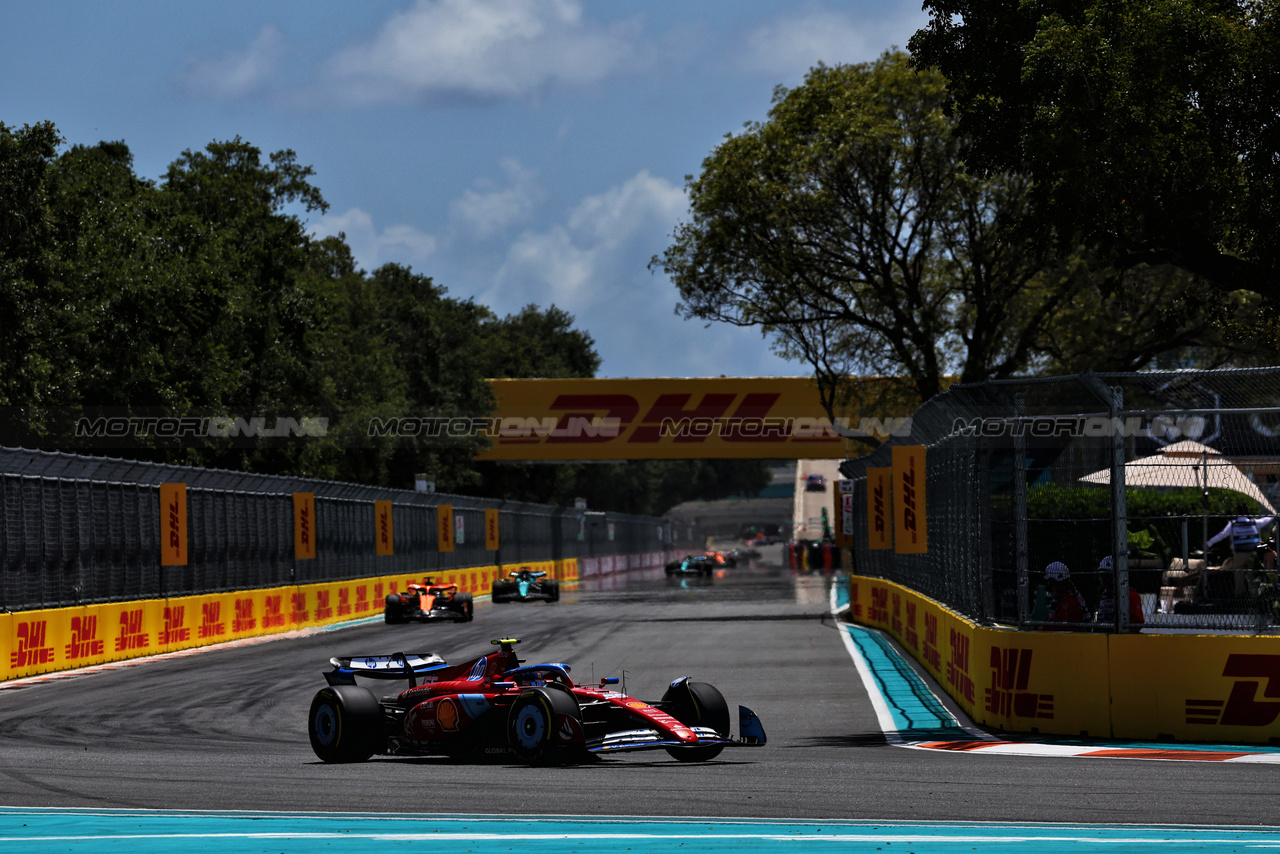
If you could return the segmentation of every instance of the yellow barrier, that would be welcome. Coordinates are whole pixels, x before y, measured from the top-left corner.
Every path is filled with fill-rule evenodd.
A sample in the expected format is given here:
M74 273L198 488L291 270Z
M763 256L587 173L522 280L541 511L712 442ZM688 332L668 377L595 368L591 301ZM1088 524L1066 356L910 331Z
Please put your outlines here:
M576 559L457 569L244 591L0 614L0 681L209 645L223 642L360 619L382 613L385 595L430 578L441 584L457 584L460 591L479 596L489 595L493 581L518 565L547 572L549 577L571 582L579 579Z
M1280 638L1143 634L1123 635L1059 632L1024 632L978 626L926 597L892 582L852 575L850 582L850 617L858 623L887 631L921 663L977 724L1006 731L1104 737L1262 744L1280 738Z

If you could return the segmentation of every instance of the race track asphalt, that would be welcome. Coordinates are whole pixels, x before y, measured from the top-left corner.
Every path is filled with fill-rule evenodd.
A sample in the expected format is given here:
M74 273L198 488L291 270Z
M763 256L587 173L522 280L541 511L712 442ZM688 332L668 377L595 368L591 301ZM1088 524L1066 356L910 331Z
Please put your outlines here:
M478 604L472 624L387 626L379 622L156 661L17 688L0 686L0 806L435 813L498 813L904 821L968 820L1239 825L1280 823L1280 776L1275 765L964 755L905 749L884 744L873 709L827 608L830 579L765 567L742 567L704 584L633 574L617 589L566 590L559 604ZM629 694L656 700L671 680L684 674L717 685L731 703L753 707L770 736L766 748L730 750L706 764L677 763L661 752L634 753L567 768L529 768L511 764L380 757L360 765L323 765L310 750L306 729L307 709L331 655L431 651L456 662L490 651L490 638L521 637L520 653L527 661L567 661L580 681L625 673Z

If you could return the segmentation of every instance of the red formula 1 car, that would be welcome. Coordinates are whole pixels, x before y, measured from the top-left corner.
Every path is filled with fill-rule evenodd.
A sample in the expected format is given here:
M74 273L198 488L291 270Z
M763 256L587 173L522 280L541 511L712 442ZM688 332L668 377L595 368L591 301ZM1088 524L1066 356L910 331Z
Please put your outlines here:
M422 622L439 620L468 621L473 619L473 599L471 593L459 593L456 584L441 585L428 578L421 584L410 582L404 592L388 594L385 599L384 618L386 623L391 624L418 621Z
M334 669L324 674L329 686L316 694L309 712L310 742L317 756L325 762L360 762L376 754L413 755L505 755L526 763L548 764L581 761L595 754L661 748L680 761L708 761L729 746L759 746L767 743L764 731L753 711L739 705L739 737L731 736L729 707L718 690L684 676L672 682L660 701L646 702L611 689L619 680L610 677L590 686L576 685L569 676L569 665L561 663L524 665L513 650L518 639L493 640L500 650L451 667L434 655L397 654L330 659ZM368 689L356 684L356 677L408 680L408 690L379 699Z

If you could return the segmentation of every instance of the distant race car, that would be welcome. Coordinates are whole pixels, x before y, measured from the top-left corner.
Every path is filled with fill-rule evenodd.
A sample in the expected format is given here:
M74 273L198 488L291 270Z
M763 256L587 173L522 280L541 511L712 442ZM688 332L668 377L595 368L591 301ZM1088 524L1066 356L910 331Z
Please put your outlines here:
M509 572L509 579L497 579L493 582L491 598L494 603L544 601L551 603L559 601L560 595L558 581L551 579L543 580L547 573L543 571L535 571L524 568Z
M404 592L387 594L385 601L384 616L386 624L395 624L413 621L425 622L442 620L457 621L472 621L474 608L472 594L458 592L456 584L437 584L429 577L422 584L410 583Z
M764 746L767 736L752 710L738 706L738 738L731 735L729 707L720 692L710 685L681 677L672 682L660 701L643 701L611 689L619 680L613 676L591 685L576 685L569 676L570 666L562 663L523 665L513 650L519 639L492 640L499 650L451 667L433 654L396 654L332 658L332 670L323 674L329 685L314 696L308 718L310 742L316 755L325 762L362 762L377 754L399 755L504 756L526 763L551 764L582 761L599 754L661 748L680 761L704 761L714 758L727 746ZM357 684L356 677L408 680L408 689L380 700L367 688Z
M710 551L706 552L706 556L712 559L717 567L726 567L731 568L736 567L738 557L736 549L728 551Z
M807 475L805 490L811 492L826 492L826 478L821 474L815 474Z
M665 572L667 576L691 574L704 575L711 575L719 564L713 556L705 555L689 555L681 560L668 562L665 566Z

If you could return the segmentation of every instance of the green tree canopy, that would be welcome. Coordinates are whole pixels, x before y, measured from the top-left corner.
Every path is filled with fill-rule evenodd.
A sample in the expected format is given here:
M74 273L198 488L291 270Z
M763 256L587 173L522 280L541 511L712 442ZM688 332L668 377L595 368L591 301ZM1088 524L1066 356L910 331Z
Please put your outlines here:
M945 111L946 82L938 72L913 69L903 54L891 53L872 64L813 68L800 88L777 90L768 120L727 139L704 161L702 174L688 182L692 220L677 227L672 245L655 261L677 284L686 316L759 327L774 335L779 352L811 362L829 402L836 402L839 377L868 373L907 377L918 396L928 398L943 388L950 373L969 381L1010 375L1027 367L1040 327L1070 295L1076 281L1070 276L1048 276L1028 245L1007 239L1010 225L1024 211L1029 183L1016 175L972 176L963 167L964 140Z
M440 416L487 417L494 405L490 377L592 377L601 363L593 339L563 309L532 306L504 318L472 300L454 297L430 277L393 263L370 272L359 269L343 237L313 238L302 216L328 208L310 169L288 149L267 155L239 137L181 153L157 182L136 176L129 147L121 141L67 147L51 122L0 130L0 443L84 451L58 413L108 410L113 413L328 418L328 435L299 441L212 441L181 446L156 442L108 448L112 455L407 487L417 472L433 472L440 490L565 503L583 495L601 509L659 512L682 499L748 491L761 477L757 462L638 463L629 465L499 466L474 462L484 438L370 436L370 420Z
M1123 270L1145 265L1173 265L1211 284L1222 293L1248 288L1274 304L1280 295L1280 5L1274 0L1167 0L1137 4L1092 0L1076 3L1017 0L925 0L931 22L908 43L917 67L939 69L949 80L950 105L962 131L974 141L966 162L979 174L1024 173L1036 182L1025 234L1045 238L1061 257L1087 246L1106 264Z

